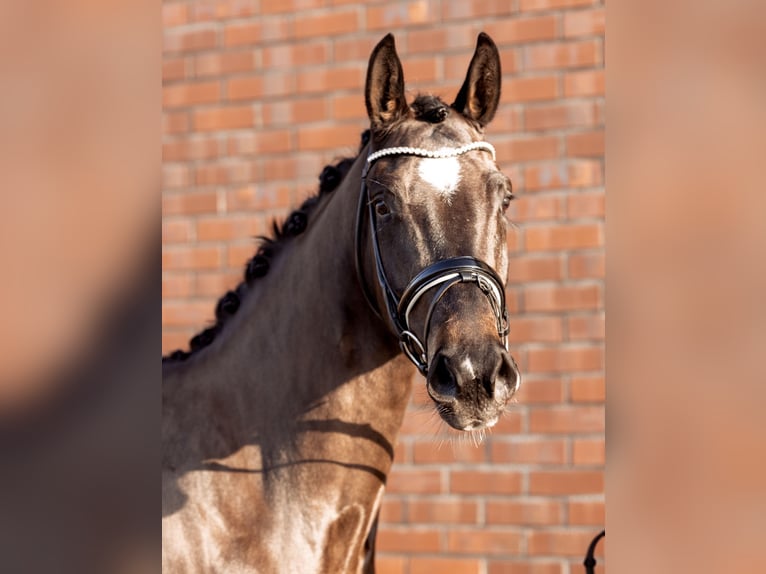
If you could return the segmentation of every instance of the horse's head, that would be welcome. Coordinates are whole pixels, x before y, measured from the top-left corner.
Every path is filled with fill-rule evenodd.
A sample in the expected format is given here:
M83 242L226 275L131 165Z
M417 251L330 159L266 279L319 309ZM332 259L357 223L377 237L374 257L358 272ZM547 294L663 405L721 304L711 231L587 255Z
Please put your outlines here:
M357 228L357 266L369 300L401 340L402 348L427 378L427 389L442 418L453 427L464 431L492 426L520 384L520 374L505 346L507 323L503 279L508 273L505 211L512 197L510 180L496 167L493 147L483 141L483 128L495 116L500 94L501 71L498 50L488 35L481 34L464 83L451 106L432 96L419 96L409 105L405 96L403 71L390 33L376 46L370 58L365 95L371 126L370 154L365 168Z

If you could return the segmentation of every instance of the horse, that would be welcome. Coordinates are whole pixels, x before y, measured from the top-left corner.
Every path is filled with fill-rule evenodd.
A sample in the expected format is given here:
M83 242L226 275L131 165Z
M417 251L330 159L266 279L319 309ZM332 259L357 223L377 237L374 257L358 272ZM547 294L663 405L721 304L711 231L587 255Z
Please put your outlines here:
M364 94L370 126L363 134L359 154L323 169L318 196L311 197L265 240L245 267L244 282L221 298L216 307L216 323L190 340L191 351L178 351L163 358L162 412L163 571L170 572L374 573L374 545L378 510L416 371L421 373L438 415L452 428L475 433L494 425L520 385L519 369L507 349L508 318L503 280L508 271L505 210L513 197L510 179L497 168L494 147L484 140L484 127L494 118L500 98L501 66L496 44L481 32L463 84L451 106L433 95L419 95L408 104L401 62L391 33L371 51Z

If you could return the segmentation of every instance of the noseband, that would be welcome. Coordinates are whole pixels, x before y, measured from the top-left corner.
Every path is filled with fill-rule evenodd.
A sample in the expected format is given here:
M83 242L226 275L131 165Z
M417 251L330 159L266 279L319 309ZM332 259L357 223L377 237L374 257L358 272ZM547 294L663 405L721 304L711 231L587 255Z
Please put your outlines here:
M508 321L503 282L493 268L483 261L470 256L455 257L442 260L428 266L418 273L408 284L400 298L394 291L387 278L382 261L378 239L376 216L366 183L367 173L374 162L381 157L395 155L405 155L432 158L442 158L455 157L474 150L489 151L495 160L495 148L487 142L475 142L456 148L449 148L436 151L410 147L392 147L369 153L362 175L356 226L356 273L366 298L374 312L383 319L370 289L364 278L362 267L362 255L364 246L362 229L366 205L375 260L377 281L384 296L388 321L398 336L402 350L425 377L428 371L426 348L432 316L438 303L450 288L460 283L475 283L487 298L495 316L498 334L503 344L507 348ZM426 314L423 339L418 338L411 328L410 316L418 301L428 292L435 289Z

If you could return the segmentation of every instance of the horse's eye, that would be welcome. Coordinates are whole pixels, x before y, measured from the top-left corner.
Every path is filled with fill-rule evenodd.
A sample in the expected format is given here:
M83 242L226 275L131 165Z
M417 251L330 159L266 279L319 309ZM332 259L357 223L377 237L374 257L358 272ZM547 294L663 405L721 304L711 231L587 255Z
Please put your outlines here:
M510 192L509 194L505 195L503 199L502 204L503 210L507 210L508 206L509 207L510 203L514 197Z
M386 203L382 199L377 201L376 201L374 206L376 214L381 217L384 217L390 214L390 210Z

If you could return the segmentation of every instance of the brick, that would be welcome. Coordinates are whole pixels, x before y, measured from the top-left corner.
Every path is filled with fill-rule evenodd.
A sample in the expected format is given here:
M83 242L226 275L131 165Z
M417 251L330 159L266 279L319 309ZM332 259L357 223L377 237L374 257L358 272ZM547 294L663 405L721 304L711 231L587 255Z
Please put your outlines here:
M188 301L181 303L163 303L162 308L162 325L169 327L192 327L197 328L214 317L214 308L212 302L204 301L205 302L195 301L193 302Z
M577 159L533 165L524 168L524 186L526 191L535 191L547 189L593 187L601 184L603 180L602 175L602 168L599 161Z
M326 150L352 146L358 141L359 133L359 127L355 125L350 126L342 125L343 126L305 128L301 129L298 134L298 150Z
M537 561L533 562L490 561L488 567L488 574L564 574L563 565L557 562L541 562ZM573 568L570 572L576 572L577 570Z
M321 42L316 42L292 45L278 45L265 47L262 52L262 64L264 68L277 68L279 69L322 64L328 62L329 48L329 44L323 41Z
M389 475L386 487L387 492L392 493L412 493L430 494L443 492L443 488L441 470L406 469L399 466Z
M284 153L292 150L292 134L290 130L286 129L261 129L261 130L238 134L229 137L227 143L227 150L230 155L260 156L265 154Z
M470 19L491 16L499 16L511 14L514 10L513 3L506 0L474 0L471 2L447 2L442 4L442 17L445 19Z
M255 57L252 51L249 50L245 51L231 51L219 53L202 54L195 57L194 62L194 68L195 76L199 77L218 76L223 76L235 73L251 71L255 68Z
M172 58L170 59L164 59L162 66L162 78L163 84L176 80L184 79L186 76L186 58Z
M295 75L291 72L280 74L273 74L244 77L238 77L230 79L226 84L226 88L228 99L233 101L246 100L279 96L285 96L293 93L295 89Z
M605 145L604 130L574 134L566 136L566 141L567 155L571 157L599 157L604 155Z
M411 30L407 32L407 54L414 54L428 53L433 54L437 52L461 50L467 52L474 46L476 39L476 34L472 26L464 24L445 24L440 26ZM447 73L448 78L464 79L470 60L470 52L453 55L445 55L445 68L453 69L453 73ZM405 79L409 79L405 73Z
M163 134L176 134L188 132L190 122L189 121L189 114L186 112L179 112L171 113L165 112L163 115Z
M519 132L523 130L523 110L520 105L505 104L501 104L492 123L492 130L497 133L508 132L508 133ZM509 173L513 180L516 176L515 169Z
M409 523L457 524L473 524L477 522L478 511L476 502L457 499L422 499L418 500L413 499L409 502L408 509Z
M523 422L525 414L519 411L512 410L509 412L505 412L500 418L492 430L494 434L517 434L521 432L523 426Z
M411 0L406 2L390 3L368 7L366 24L368 30L386 30L404 25L409 26L434 22L439 18L438 7L433 3L422 0Z
M163 49L165 53L184 52L193 52L215 48L217 44L217 34L215 28L207 28L188 31L166 31L164 35Z
M254 113L250 106L236 106L234 107L229 107L195 110L193 118L195 129L199 131L209 131L248 128L254 126Z
M379 550L376 554L375 561L376 573L381 574L408 574L405 569L407 566L407 561L404 557L400 556L380 555Z
M510 324L509 340L511 343L556 342L562 340L563 336L562 322L560 318L552 317L526 318L528 317L517 317L511 319Z
M559 129L573 127L592 127L596 121L596 106L591 102L569 102L564 104L546 104L530 106L525 110L524 122L525 128L530 131L539 131Z
M605 319L602 313L601 315L588 315L571 317L567 319L567 327L568 339L574 341L580 340L599 341L605 339Z
M531 471L529 477L529 494L544 495L561 495L580 494L601 493L604 489L604 478L603 471L577 470L568 470L564 471Z
M570 406L535 408L529 413L529 431L533 433L552 434L579 433L603 433L605 425L604 406L577 406Z
M238 46L256 45L263 41L267 41L283 39L288 37L290 32L290 22L286 19L279 17L272 18L262 18L256 21L252 21L227 25L224 31L224 43L227 47Z
M250 216L228 216L202 217L197 220L197 237L199 241L223 241L235 239L242 239L262 235L268 231L263 224L261 218L257 218Z
M375 44L375 40L339 37L333 39L333 62L346 62L355 61L366 66L371 52Z
M528 368L530 372L554 372L577 371L595 371L603 368L603 349L590 347L573 348L537 349L530 349L528 357Z
M260 173L260 179L271 182L279 180L285 180L292 181L296 176L300 169L300 161L292 157L287 157L278 155L276 156L260 159L255 162L258 166L257 173Z
M591 192L585 192L567 195L567 217L570 219L585 218L596 218L603 219L605 215L605 195L603 191L595 191Z
M522 373L522 378L523 382L516 396L521 404L525 405L536 404L546 404L562 402L564 398L563 385L561 380L557 378L533 379L525 378Z
M176 273L172 274L164 274L162 278L162 295L163 299L168 298L187 298L192 296L193 292L193 285L194 283L192 275L187 273L181 274Z
M201 83L179 84L163 87L163 107L167 108L192 106L194 105L219 102L220 96L220 88L218 82L199 82Z
M599 285L568 285L566 286L538 286L530 287L524 290L524 310L528 312L543 312L590 309L599 308L601 291Z
M550 100L555 99L558 95L558 78L555 76L533 76L535 77L512 78L503 82L503 89L501 95L501 102L528 102Z
M183 188L188 186L191 182L191 176L188 166L179 164L171 164L167 163L162 165L162 185L163 189Z
M603 402L605 399L605 381L603 376L580 376L573 377L570 383L570 394L572 402Z
M235 288L243 279L243 275L241 271L204 271L196 273L195 288L195 295L217 299L227 291ZM254 254L254 248L250 246L250 255Z
M187 329L178 330L169 327L165 329L163 324L162 343L162 351L163 355L167 354L177 349L183 349L188 347L188 341L194 334L192 330L187 328Z
M355 64L334 68L318 69L309 69L299 73L297 79L297 88L300 93L306 94L310 93L331 92L335 90L350 89L354 89L357 93L357 97L362 101L364 101L361 91L364 85L365 79L365 70L361 65Z
M481 574L481 561L478 559L463 559L451 557L447 558L427 558L413 557L410 561L410 567L409 574L432 574L440 572L448 572L451 574Z
M412 86L426 82L433 82L437 80L439 74L437 62L432 56L424 58L408 58L403 64L403 68L405 77Z
M191 240L193 233L193 223L188 220L170 220L164 219L162 223L162 243L185 243Z
M213 192L186 192L170 194L164 193L162 197L162 212L163 216L176 215L186 215L204 213L214 213L217 209L217 195Z
M539 17L506 19L500 19L493 22L488 22L483 28L495 41L499 47L507 45L527 43L555 39L557 34L557 15L547 15Z
M515 198L511 203L507 212L507 217L513 222L535 221L551 219L556 219L562 214L564 210L563 206L564 202L563 197L555 195L523 195Z
M598 247L603 245L603 225L598 223L590 224L550 225L543 225L526 228L524 234L525 246L528 251L552 251L582 249L592 247Z
M437 529L429 530L419 530L415 531L408 529L395 530L390 528L385 525L381 525L378 529L376 551L381 552L433 553L440 549L440 533Z
M568 97L604 96L605 92L605 81L604 70L587 70L567 73L564 77L564 95Z
M323 7L326 3L322 0L260 0L260 11L264 14L269 14L291 12L299 11Z
M564 37L595 36L603 36L605 32L605 10L602 8L591 10L582 10L567 12L564 15Z
M255 242L251 241L247 241L231 242L227 244L226 251L226 266L230 269L242 269L248 259L250 259L255 253L256 249Z
M219 267L222 261L221 252L217 247L176 246L163 249L162 260L162 268L168 270L182 270L211 269Z
M396 443L394 446L394 461L398 463L412 463L412 458L409 452L410 450L407 444L401 443Z
M522 64L524 69L530 71L592 67L601 63L602 57L602 50L598 40L586 40L577 42L540 44L525 46L523 50Z
M229 0L204 0L201 2L192 3L190 7L191 15L190 19L195 22L206 21L221 21L252 16L258 13L258 0L239 0L235 1Z
M573 279L597 278L601 278L605 277L605 257L602 251L597 253L577 253L569 254L567 266L568 276Z
M162 4L162 25L165 30L173 27L182 25L188 23L188 15L187 4L180 2L176 2L170 3L166 2Z
M263 185L243 187L227 191L226 194L227 206L230 211L256 211L269 210L279 208L284 208L289 207L290 189L282 185L271 185L263 184Z
M294 26L294 34L296 38L318 37L327 37L352 32L358 29L358 18L356 10L341 10L323 14L306 16L302 15L296 15Z
M208 160L216 158L220 155L220 148L218 140L214 138L204 137L195 137L191 139L175 140L163 144L163 161L168 162L198 160Z
M525 284L537 281L545 281L558 280L562 278L563 259L557 255L550 256L548 255L539 256L535 255L520 255L509 258L509 283L514 284Z
M507 471L485 471L481 470L473 471L461 471L455 470L450 473L450 492L458 494L517 494L521 492L522 480L522 473Z
M517 555L520 551L523 538L521 533L516 530L481 530L448 530L447 548L450 552L470 554L489 555Z
M591 187L603 184L603 174L604 170L602 160L578 160L570 162L568 170L568 181L570 187Z
M533 160L547 159L554 158L558 155L559 139L553 136L528 136L506 141L494 142L499 162L507 161L515 163Z
M381 502L380 511L380 521L383 523L389 523L402 522L404 515L404 503L400 500L389 497L384 497Z
M527 553L532 556L569 556L582 558L585 549L587 549L594 536L594 532L590 529L582 531L567 530L557 531L545 531L541 530L528 532L528 540ZM599 543L595 556L603 556L603 549Z
M577 465L601 465L605 464L605 446L604 439L577 439L573 441L573 462Z
M560 524L563 515L561 502L547 499L530 499L528 500L487 500L486 515L488 524L504 524L524 526L543 526Z
M333 98L332 103L332 115L334 119L340 120L357 119L361 120L367 118L367 114L365 106L364 99L359 97L359 95L355 94L353 95L338 95Z
M455 94L465 78L470 60L470 53L466 53L462 52L455 54L446 54L443 59L444 79L449 81L454 84L453 94ZM515 49L509 48L500 50L501 67L503 74L511 74L515 72L517 68L517 54ZM464 26L469 47L472 47L475 42L476 35L472 27ZM459 38L451 37L448 33L446 42L451 45L458 44ZM504 130L499 130L493 119L493 129L499 132ZM427 48L424 47L423 52L428 52ZM444 48L445 52L451 48ZM465 52L467 52L469 48L465 48Z
M295 124L303 124L321 120L328 117L326 101L324 97L311 97L298 100L271 102L263 105L263 120L265 125L270 126L291 126ZM360 106L364 110L364 103Z
M444 463L459 462L473 463L484 462L486 458L484 449L481 447L477 447L472 443L466 443L454 442L440 445L431 440L426 441L416 441L413 445L413 461L417 464Z
M605 523L605 506L603 501L570 501L568 504L568 523L574 525L582 525L603 526Z
M596 2L593 0L519 0L519 8L522 12L531 11L535 11L552 10L588 6L592 5Z
M567 458L565 441L558 439L535 439L533 440L497 440L492 442L491 449L491 462L502 463L545 465L560 465L565 463Z

